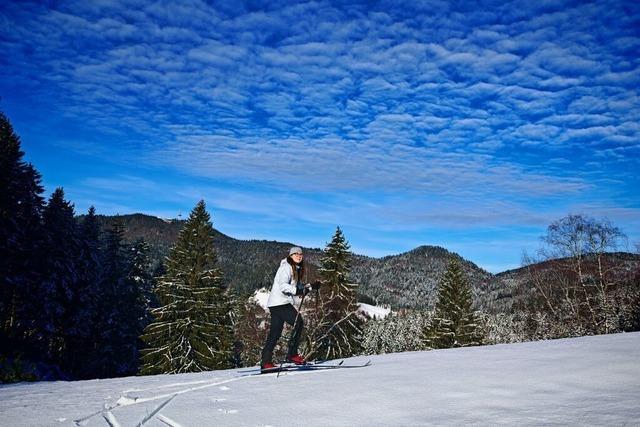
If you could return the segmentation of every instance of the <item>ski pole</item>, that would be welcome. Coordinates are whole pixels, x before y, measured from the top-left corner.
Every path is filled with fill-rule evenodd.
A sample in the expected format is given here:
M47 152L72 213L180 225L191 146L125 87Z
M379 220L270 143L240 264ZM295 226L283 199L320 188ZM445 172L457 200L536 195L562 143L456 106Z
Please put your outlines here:
M303 290L303 294L301 300L294 322L294 330L298 319L299 318L302 307L303 304L306 296L306 292L305 294Z

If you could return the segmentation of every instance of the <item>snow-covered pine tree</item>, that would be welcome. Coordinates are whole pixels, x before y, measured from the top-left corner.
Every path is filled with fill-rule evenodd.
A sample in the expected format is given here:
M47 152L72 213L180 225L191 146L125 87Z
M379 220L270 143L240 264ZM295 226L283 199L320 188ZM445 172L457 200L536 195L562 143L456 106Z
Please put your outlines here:
M316 358L329 359L358 355L361 349L362 320L357 316L356 285L349 283L348 276L350 268L350 247L346 241L341 229L337 227L335 234L324 250L324 254L321 260L322 267L318 270L322 282L316 301L316 306L308 317L307 351Z
M31 302L35 298L39 298L34 293L41 279L39 273L39 249L42 232L40 217L44 202L42 195L44 189L41 184L41 177L34 167L23 160L24 153L21 149L19 137L15 134L10 123L4 114L0 111L0 365L5 360L21 357L28 360L37 361L40 351L35 342L31 321L34 315Z
M483 337L483 330L480 324L479 316L474 311L472 307L473 301L470 287L460 264L455 258L451 260L438 286L438 298L436 303L435 312L430 325L426 328L425 335L426 344L432 348L448 348L481 345Z
M393 313L383 319L374 319L367 321L363 328L362 340L363 350L363 354L381 354L408 351L417 351L426 349L422 337L422 332L430 320L430 313L414 310L409 310L405 312Z
M527 340L526 327L526 317L517 311L512 313L480 313L481 323L484 328L484 334L483 344L488 345L522 342Z
M221 271L216 267L217 257L213 245L213 228L205 208L205 202L201 200L192 211L166 261L166 274L158 279L155 291L161 306L151 311L155 319L146 329L141 337L147 347L142 353L142 364L140 374L149 374L195 372L226 368L230 366L232 352L233 336L229 315L231 308L227 291L222 282Z

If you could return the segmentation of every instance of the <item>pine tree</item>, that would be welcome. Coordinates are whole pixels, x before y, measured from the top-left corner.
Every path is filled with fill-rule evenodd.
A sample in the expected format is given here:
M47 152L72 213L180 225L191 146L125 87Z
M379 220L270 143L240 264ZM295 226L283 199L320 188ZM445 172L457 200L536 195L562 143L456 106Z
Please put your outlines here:
M139 307L138 303L140 299L136 286L129 280L131 265L128 248L124 240L124 227L122 221L116 217L106 234L102 256L102 274L98 299L98 311L99 315L97 325L97 349L100 373L100 377L111 377L135 374L137 370L137 347Z
M135 375L139 368L139 354L142 344L140 337L149 321L148 317L148 302L147 297L151 280L148 270L150 262L148 256L149 247L143 239L139 239L132 245L126 245L127 257L126 255L127 267L125 271L124 287L121 291L119 316L120 320L121 344L119 351L122 355L123 375Z
M78 297L79 275L78 267L79 253L79 243L73 205L64 199L64 191L59 188L54 191L43 212L44 238L42 262L43 266L43 279L38 293L39 297L34 302L37 306L38 315L36 321L37 328L42 337L47 344L47 358L63 372L69 373L68 358L69 354L68 347L69 341L77 332L74 313L78 308Z
M35 292L41 279L39 271L39 255L42 231L40 217L44 202L40 175L33 166L24 162L19 139L5 115L0 112L0 359L7 357L21 357L37 361L42 350L34 334L33 322L36 314L31 303L40 296Z
M152 311L155 320L146 328L142 339L148 347L142 352L143 365L139 373L147 374L195 372L225 368L229 367L232 353L233 337L229 315L231 308L227 292L222 283L221 270L216 268L217 258L213 245L213 228L210 222L210 217L205 208L205 203L201 200L192 211L166 261L166 274L158 279L156 294L161 306Z
M131 248L131 269L129 275L129 280L133 282L137 288L137 293L140 299L137 304L140 308L139 327L141 327L141 331L149 324L152 318L151 313L151 309L157 306L155 297L153 293L153 287L154 281L150 271L151 267L150 255L150 248L148 244L144 239L140 238L135 242Z
M435 309L435 313L431 323L425 331L425 341L428 346L434 348L446 348L478 345L482 344L482 329L478 316L472 309L473 300L470 286L458 261L452 258L444 274L438 288L438 298Z
M79 273L77 299L77 307L73 314L73 323L75 327L75 332L69 339L68 345L69 353L69 367L74 378L83 379L94 378L100 374L98 352L99 333L98 329L102 315L98 308L102 272L101 263L101 229L96 216L94 207L92 205L79 226L78 236L80 249L78 259L78 267Z
M331 359L351 356L359 353L361 347L360 338L362 331L362 320L357 316L356 285L349 283L348 278L350 266L350 257L349 246L339 226L331 241L324 250L324 254L321 260L322 267L318 270L322 283L316 303L316 307L310 314L308 341L308 351L318 358Z
M128 278L128 281L134 290L135 306L135 324L130 325L133 326L132 335L136 337L136 356L135 354L136 368L135 373L139 371L140 352L144 346L144 342L140 338L146 327L150 324L153 319L151 312L153 308L158 306L156 298L153 291L155 281L151 273L150 247L143 238L139 238L131 247L131 267Z
M367 321L363 328L362 341L364 354L380 354L398 352L424 350L424 343L422 339L422 331L429 321L429 313L413 310L404 312L393 313L382 319L374 319Z

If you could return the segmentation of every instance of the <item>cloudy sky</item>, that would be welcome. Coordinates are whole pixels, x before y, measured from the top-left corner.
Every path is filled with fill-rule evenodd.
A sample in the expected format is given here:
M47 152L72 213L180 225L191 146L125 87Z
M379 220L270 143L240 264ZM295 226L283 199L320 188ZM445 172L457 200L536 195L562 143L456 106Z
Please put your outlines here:
M471 1L379 2L336 1L289 2L92 0L28 2L11 0L0 4L0 108L10 117L29 159L43 175L48 192L61 185L80 214L93 204L101 214L141 212L170 218L185 217L201 197L206 201L216 228L233 237L287 241L322 248L339 224L356 253L377 256L399 253L423 244L443 246L494 272L519 265L523 250L534 251L548 224L572 212L608 218L629 236L630 250L640 238L640 54L640 3L632 1Z

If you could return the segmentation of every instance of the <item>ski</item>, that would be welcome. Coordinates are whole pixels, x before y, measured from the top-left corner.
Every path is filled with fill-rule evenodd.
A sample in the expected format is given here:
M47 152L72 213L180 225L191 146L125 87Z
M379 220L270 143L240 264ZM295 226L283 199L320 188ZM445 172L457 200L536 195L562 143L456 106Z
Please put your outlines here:
M339 364L315 364L297 365L291 366L286 369L291 370L323 370L345 368L359 368L366 367L371 365L371 359L365 363L361 364L344 364L342 360Z
M304 370L302 369L296 369L294 368L315 367L328 366L324 363L331 362L335 362L335 360L317 360L315 361L308 361L301 365L297 365L290 362L281 362L277 368L278 373L286 370L282 368L291 368L289 370ZM341 365L345 362L341 359L337 365ZM271 370L267 370L262 373L267 373L271 372Z
M332 362L336 362L338 360L336 359L319 359L321 360L316 360L307 362L307 364L316 365L324 365ZM343 359L337 364L339 365L343 364L345 360Z
M361 364L344 364L344 360L343 360L336 364L316 363L309 363L302 365L289 365L277 366L271 369L262 370L258 373L263 374L287 372L309 371L313 371L337 369L360 368L366 367L371 365L371 360Z
M329 362L334 362L337 360L315 360L313 361L309 361L302 365L296 365L290 362L279 362L275 367L268 369L262 369L260 373L268 373L277 372L282 370L282 368L290 368L302 366L314 366L323 365ZM252 368L248 370L240 371L242 373L248 372L252 372L256 369ZM341 359L337 365L341 365L345 362Z

